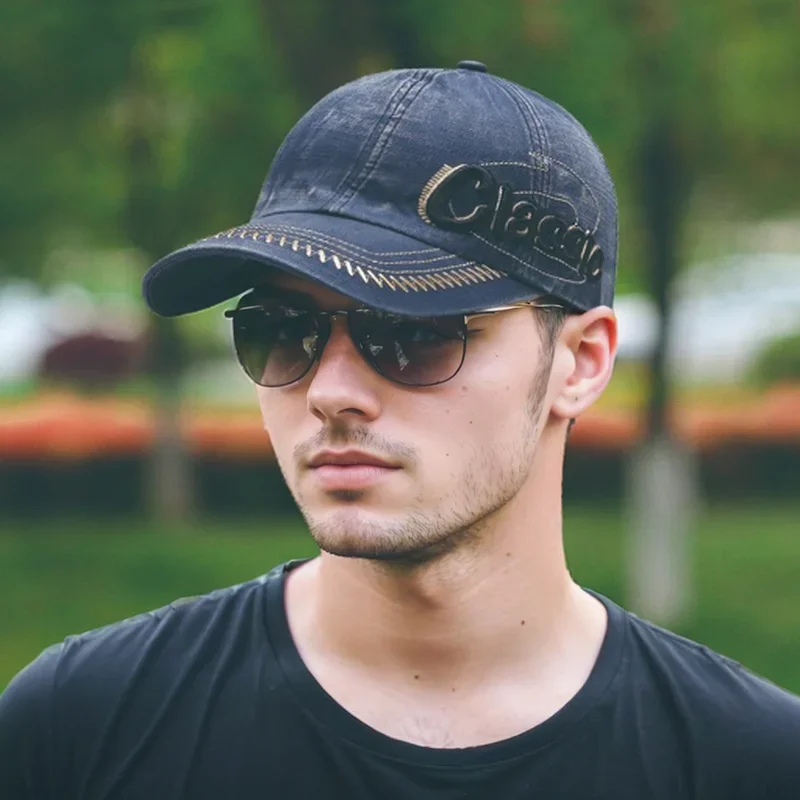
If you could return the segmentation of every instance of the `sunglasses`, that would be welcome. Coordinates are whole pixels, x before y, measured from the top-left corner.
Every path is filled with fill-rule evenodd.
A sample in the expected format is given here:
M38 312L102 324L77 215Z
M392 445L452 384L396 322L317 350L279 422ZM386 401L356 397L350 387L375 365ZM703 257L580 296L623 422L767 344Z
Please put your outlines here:
M565 306L533 300L489 309L467 315L420 318L394 314L367 308L328 311L262 304L246 304L224 312L224 316L232 320L234 344L239 362L248 377L262 387L274 388L286 386L301 380L319 359L330 336L334 317L345 317L349 335L355 347L372 369L384 378L405 386L422 387L438 385L453 378L464 363L469 335L468 323L472 318L528 307L565 310Z

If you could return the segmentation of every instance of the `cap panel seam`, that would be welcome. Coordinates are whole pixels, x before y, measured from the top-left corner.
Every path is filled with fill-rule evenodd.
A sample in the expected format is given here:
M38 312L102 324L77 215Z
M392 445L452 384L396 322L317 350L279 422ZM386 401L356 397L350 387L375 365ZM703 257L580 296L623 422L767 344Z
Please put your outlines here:
M504 84L514 94L520 104L521 114L528 119L523 108L527 108L530 113L530 120L536 129L539 139L538 148L531 147L529 154L537 153L544 157L545 163L548 164L550 145L546 127L528 98L519 86L503 79ZM550 170L546 167L541 170L541 191L547 195L552 190L552 176ZM530 177L533 184L534 175Z
M537 137L538 141L534 144L534 137L530 122L522 106L523 105L517 92L516 87L502 79L498 79L498 87L504 92L514 105L522 120L528 137L528 146L525 152L530 152L539 149L543 149L546 144L546 137L541 129L535 116L532 121L538 135ZM549 190L549 186L547 170L540 170L538 171L544 173L541 177L544 185L542 187L545 192ZM531 193L535 192L535 172L531 171L529 175Z
M346 174L341 179L331 198L323 208L334 208L342 194L346 192L348 184L358 170L364 154L370 147L375 146L371 143L379 137L389 111L396 98L403 93L413 84L414 75L407 75L403 81L394 89L386 102L386 106L367 137L365 138L364 143Z
M392 96L384 112L383 117L376 126L379 130L375 143L371 145L371 151L358 177L352 179L352 170L342 183L343 191L337 190L336 196L328 203L327 208L330 212L340 211L363 187L374 171L394 131L409 108L432 78L434 73L429 70L414 70L410 76Z
M583 179L574 169L567 164L555 158L544 150L550 148L544 148L540 155L549 161L558 165L573 176L581 185L585 187L593 199L597 214L592 231L593 234L596 233L602 220L602 208L596 195L590 184ZM537 114L529 99L521 89L513 84L509 83L508 85L530 111L533 120L541 134L544 145L550 144L543 124L541 124ZM546 191L549 192L550 188L550 176L548 173ZM593 143L590 136L589 140Z

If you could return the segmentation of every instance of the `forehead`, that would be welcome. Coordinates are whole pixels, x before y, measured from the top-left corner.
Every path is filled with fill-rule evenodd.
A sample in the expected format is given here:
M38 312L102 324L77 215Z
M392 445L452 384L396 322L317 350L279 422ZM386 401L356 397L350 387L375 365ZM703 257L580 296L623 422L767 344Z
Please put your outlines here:
M274 298L289 301L293 299L312 303L320 308L335 309L345 309L358 306L357 302L346 296L312 280L273 269L268 272L260 283L254 287L253 292L258 298Z

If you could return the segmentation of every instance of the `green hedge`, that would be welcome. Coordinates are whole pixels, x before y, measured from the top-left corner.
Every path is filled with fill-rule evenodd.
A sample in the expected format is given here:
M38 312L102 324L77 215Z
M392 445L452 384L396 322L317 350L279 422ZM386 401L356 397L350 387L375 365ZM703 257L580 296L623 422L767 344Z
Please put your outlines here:
M178 531L131 521L108 523L97 521L0 523L0 574L5 612L0 615L0 687L48 645L72 634L166 604L179 597L193 595L246 580L289 558L308 556L315 552L312 540L297 517L265 517L258 520L199 523ZM676 629L736 659L758 672L800 694L800 637L797 632L800 597L800 505L766 504L709 509L699 520L695 551L695 599L693 613ZM567 508L565 515L566 542L571 568L577 580L624 604L625 531L622 512L616 508Z

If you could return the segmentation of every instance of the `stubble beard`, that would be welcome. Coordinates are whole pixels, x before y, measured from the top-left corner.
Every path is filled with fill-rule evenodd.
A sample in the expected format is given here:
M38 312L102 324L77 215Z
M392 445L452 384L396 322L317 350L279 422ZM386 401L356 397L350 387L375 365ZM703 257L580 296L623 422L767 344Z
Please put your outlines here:
M383 521L358 509L361 492L341 492L336 498L342 503L352 505L323 518L316 517L299 503L313 538L322 551L340 557L365 559L401 569L414 568L437 561L454 552L480 546L492 517L517 495L530 473L536 448L538 430L553 357L544 360L532 383L519 431L510 450L506 443L489 449L476 447L459 482L457 494L448 499L446 508L435 510L413 507L401 518L391 521Z

